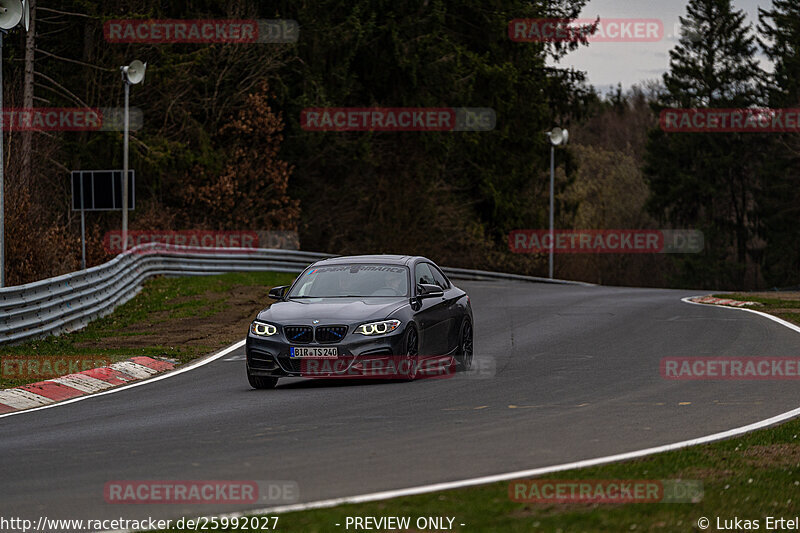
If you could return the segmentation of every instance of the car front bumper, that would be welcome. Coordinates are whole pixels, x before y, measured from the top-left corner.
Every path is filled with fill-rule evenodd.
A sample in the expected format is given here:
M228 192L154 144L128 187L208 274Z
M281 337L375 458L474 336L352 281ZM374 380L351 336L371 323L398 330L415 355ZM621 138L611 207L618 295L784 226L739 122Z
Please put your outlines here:
M392 334L372 337L349 333L341 343L317 343L291 344L281 335L276 335L274 339L270 337L258 337L249 332L246 342L246 357L248 373L255 376L286 377L292 376L307 377L312 374L316 377L349 375L354 373L366 361L379 361L384 360L389 363L396 359L398 355L402 355L404 350L404 330ZM338 359L307 359L293 358L289 356L290 346L305 347L337 347L339 354Z

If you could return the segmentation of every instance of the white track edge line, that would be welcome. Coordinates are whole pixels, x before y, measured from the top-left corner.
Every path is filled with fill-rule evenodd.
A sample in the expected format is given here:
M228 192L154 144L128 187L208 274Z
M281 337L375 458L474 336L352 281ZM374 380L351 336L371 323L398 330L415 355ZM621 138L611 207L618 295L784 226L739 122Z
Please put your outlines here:
M223 349L218 352L182 367L148 378L141 379L126 385L116 387L108 390L82 396L44 406L7 413L0 415L0 419L11 416L35 412L44 409L52 408L105 395L120 392L135 387L141 386L172 377L205 365L225 356L246 344L244 339Z
M756 314L764 317L776 322L797 332L800 333L800 326L791 323L776 316L749 308L741 307L736 307L691 301L691 298L700 298L704 296L691 296L680 299L684 302L695 305L708 306L712 306L718 308L730 309L744 311ZM704 295L709 296L711 295Z
M365 494L282 506L209 516L233 518L264 514L275 514L334 507L338 505L364 503L445 490L449 490L563 471L601 465L615 462L633 459L734 437L786 421L800 416L800 407L760 421L706 436L639 450L556 465L461 480ZM752 312L765 317L800 333L800 327L772 315L746 308L728 307L730 309ZM699 305L711 305L715 307L727 307L712 304L704 304L688 300L701 296L682 297L681 302ZM112 533L128 533L127 529Z

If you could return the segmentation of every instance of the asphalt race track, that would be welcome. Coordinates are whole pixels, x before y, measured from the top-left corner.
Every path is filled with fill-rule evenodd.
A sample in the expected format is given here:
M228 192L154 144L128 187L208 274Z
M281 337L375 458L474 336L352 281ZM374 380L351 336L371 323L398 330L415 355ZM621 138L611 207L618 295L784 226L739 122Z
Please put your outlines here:
M187 517L242 510L239 506L107 505L103 493L105 482L119 480L288 480L297 482L303 502L489 475L603 456L685 440L752 423L799 407L795 381L666 381L658 372L662 356L800 356L798 333L752 313L681 303L680 298L698 292L486 281L457 283L470 293L475 311L476 363L495 375L417 381L365 383L294 379L282 380L275 391L256 391L247 386L241 349L209 364L171 378L71 404L0 419L0 516L67 518Z

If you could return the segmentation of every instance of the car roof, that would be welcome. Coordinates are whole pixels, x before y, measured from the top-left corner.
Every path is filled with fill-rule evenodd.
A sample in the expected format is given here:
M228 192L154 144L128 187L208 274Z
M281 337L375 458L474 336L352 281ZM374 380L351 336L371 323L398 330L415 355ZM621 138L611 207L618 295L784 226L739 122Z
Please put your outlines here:
M346 264L359 263L386 264L403 265L407 265L418 260L427 260L419 256L379 254L373 255L341 256L320 261L315 263L316 266L323 265Z

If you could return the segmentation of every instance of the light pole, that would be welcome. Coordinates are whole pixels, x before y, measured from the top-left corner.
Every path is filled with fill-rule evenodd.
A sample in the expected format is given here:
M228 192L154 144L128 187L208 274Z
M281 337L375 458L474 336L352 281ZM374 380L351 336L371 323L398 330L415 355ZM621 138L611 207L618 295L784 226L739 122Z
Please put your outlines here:
M5 287L5 266L4 217L4 146L3 129L6 127L4 123L3 104L2 54L3 48L3 38L6 33L18 25L22 21L27 32L29 25L30 15L27 1L15 0L2 0L0 4L0 288Z
M549 225L550 248L549 255L549 278L552 279L554 275L554 250L555 246L554 239L554 187L555 147L568 142L568 130L555 127L550 132L546 132L551 144L550 177Z
M127 250L128 212L128 178L129 156L129 100L130 86L140 83L144 80L146 68L146 64L138 60L134 60L129 66L120 67L124 86L124 130L123 151L122 202L122 232L123 252Z

